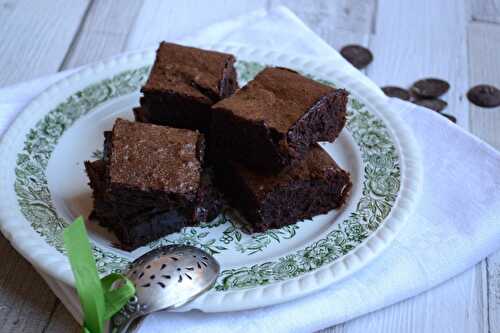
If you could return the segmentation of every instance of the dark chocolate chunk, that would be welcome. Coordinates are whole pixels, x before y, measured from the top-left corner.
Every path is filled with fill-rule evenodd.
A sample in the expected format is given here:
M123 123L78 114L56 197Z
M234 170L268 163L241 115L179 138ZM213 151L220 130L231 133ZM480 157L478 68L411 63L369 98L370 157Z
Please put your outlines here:
M500 106L500 90L494 86L490 85L481 84L476 86L472 88L468 91L467 96L470 102L478 106L491 108Z
M456 123L457 120L456 119L454 116L444 113L440 113L440 114L448 119L454 123Z
M346 106L348 94L345 90L332 88L305 77L292 70L281 68L266 68L244 87L231 96L214 105L212 128L210 132L211 151L223 159L231 159L240 163L257 172L266 173L276 173L296 159L300 159L317 141L334 141L344 126L346 119Z
M449 83L443 80L435 78L428 78L419 80L414 83L411 88L412 92L416 95L421 98L438 98L444 94L448 91L450 86Z
M440 112L445 108L448 106L447 102L437 98L433 99L418 99L413 101L412 103L422 106L435 111Z
M347 45L342 48L340 52L343 57L348 61L355 67L359 69L362 69L369 65L373 60L373 56L371 52L366 48L362 46L358 45Z
M384 93L389 97L393 97L398 98L402 100L409 100L410 98L410 93L405 89L399 87L393 86L386 86L381 88Z

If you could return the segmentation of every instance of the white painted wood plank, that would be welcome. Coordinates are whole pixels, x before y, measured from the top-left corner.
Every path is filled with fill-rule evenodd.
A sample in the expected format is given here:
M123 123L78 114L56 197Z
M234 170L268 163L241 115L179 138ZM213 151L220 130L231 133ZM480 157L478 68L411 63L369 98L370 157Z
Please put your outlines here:
M73 39L88 5L88 0L74 0L70 1L62 0L43 0L39 1L20 0L11 2L0 3L0 67L2 71L0 78L0 87L17 82L56 72L59 68Z
M468 124L468 109L464 94L468 85L467 80L466 24L467 20L465 1L449 0L401 1L389 0L378 3L377 23L374 36L371 42L371 48L374 54L374 61L367 70L368 75L379 85L399 85L403 87L408 87L417 79L432 76L445 79L451 84L450 91L443 97L449 104L445 112L454 115L458 120L458 124L466 128Z
M348 44L354 44L367 45L374 23L376 4L376 0L347 0L335 1L321 0L313 2L305 0L274 0L270 2L273 5L283 4L289 8L315 32L334 48L338 50Z
M488 286L486 295L486 300L488 304L488 319L489 329L488 333L500 333L500 251L487 258L487 273L486 277Z
M65 68L70 68L79 66L106 58L119 53L124 50L126 42L129 32L133 29L134 23L142 5L142 1L138 0L97 0L92 3L81 30L76 38L63 66Z
M80 332L81 328L78 324L70 314L59 301L54 311L46 328L42 333L61 333Z
M495 85L500 88L500 25L477 23L469 24L468 33L469 52L470 64L469 81L470 87L482 83ZM487 142L500 149L500 107L490 109L477 107L471 104L470 109L471 117L470 121L471 131L478 136Z
M473 23L468 26L469 73L469 79L470 87L481 83L492 84L500 88L500 25L496 25L480 23ZM487 258L487 270L486 275L487 287L485 296L488 304L488 313L489 333L500 333L500 251ZM492 145L500 150L500 107L492 109L487 109L478 107L470 104L471 120L471 131L476 135Z
M134 29L127 43L127 49L131 50L135 49L156 48L161 40L170 40L191 34L200 29L213 23L234 17L259 8L266 7L267 0L242 0L238 1L224 0L213 1L193 0L186 0L172 5L172 2L159 0L146 0L137 19Z
M26 261L12 248L6 239L0 236L0 252L3 258L0 270L0 332L40 332L46 325L56 304L56 299L55 297L42 279L27 261Z
M13 2L0 3L0 66L2 70L0 74L0 86L6 85L57 71L61 65L87 7L88 0L75 0L70 3L62 0L50 1L35 1L20 0ZM36 272L8 243L4 238L0 235L0 251L4 259L0 268L0 332L40 332L46 327L56 305L57 300L40 276Z
M500 0L470 0L471 10L471 17L473 21L485 22L496 23L500 23Z

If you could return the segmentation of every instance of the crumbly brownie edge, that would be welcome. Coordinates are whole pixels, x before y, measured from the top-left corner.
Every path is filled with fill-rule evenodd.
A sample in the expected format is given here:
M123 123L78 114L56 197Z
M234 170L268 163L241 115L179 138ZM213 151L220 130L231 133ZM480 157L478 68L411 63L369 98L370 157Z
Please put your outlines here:
M106 192L105 184L103 180L104 176L101 166L104 162L101 159L93 162L85 161L85 168L90 180L90 184L93 191L93 210L88 218L95 221L102 226L112 231L120 241L120 247L126 250L132 250L149 242L171 233L179 231L184 227L196 224L191 218L193 214L194 208L182 206L156 207L147 206L122 204L113 200Z
M231 159L245 165L249 168L265 174L275 174L282 170L289 162L289 157L286 153L286 143L283 139L281 134L266 126L263 121L259 122L251 121L237 117L229 110L221 108L215 108L213 114L212 126L210 130L210 151L219 159Z
M347 91L341 89L337 89L319 98L313 105L290 129L287 134L287 141L290 155L296 159L301 159L313 145L321 141L333 142L338 136L345 125L346 121L346 108L348 95Z
M197 222L209 222L216 218L221 213L226 202L222 193L215 184L215 175L212 168L205 168L203 172L197 196L197 203L195 208L193 220Z
M191 225L190 221L186 216L181 214L176 209L170 209L164 210L154 209L129 217L135 222L125 225L111 221L105 222L107 226L116 236L120 242L119 247L126 250L130 251L135 249L157 239L172 233L180 231L184 227ZM107 218L102 216L100 221Z
M293 180L298 176L293 173L288 174L289 183L282 183L263 195L252 190L240 173L234 163L229 162L218 165L217 170L217 181L232 206L244 216L248 223L245 227L251 232L262 232L272 228L277 228L319 215L342 206L348 198L352 186L349 173L343 170L332 160L332 167L322 171L316 170L307 178Z
M279 228L283 226L295 223L302 220L310 219L315 216L327 213L342 206L348 198L352 184L348 173L340 169L330 173L323 179L314 179L307 181L294 182L288 186L275 189L267 195L265 199L260 206L262 225L258 225L256 231L260 232L272 228Z
M245 183L245 182L242 178L236 171L235 165L230 161L222 161L215 166L215 178L217 187L220 189L230 205L236 209L249 221L255 221L259 220L258 210L259 206L259 202L255 196Z

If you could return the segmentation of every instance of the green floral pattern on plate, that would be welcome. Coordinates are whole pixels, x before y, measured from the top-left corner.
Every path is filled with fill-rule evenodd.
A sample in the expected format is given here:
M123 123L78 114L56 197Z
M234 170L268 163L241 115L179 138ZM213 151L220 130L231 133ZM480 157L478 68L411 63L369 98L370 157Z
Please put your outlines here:
M253 287L291 278L316 269L339 258L357 246L381 224L390 212L399 191L400 179L399 161L396 149L383 122L354 98L350 98L347 128L360 148L364 166L364 176L362 196L357 205L357 209L344 221L340 222L322 239L298 251L272 261L225 270L221 274L215 289L220 291L232 289ZM45 173L48 161L61 136L75 121L106 101L138 90L147 77L150 65L138 69L126 71L88 87L76 93L52 110L27 134L23 149L17 157L15 189L21 210L34 229L52 246L63 253L61 232L67 222L58 216L53 204ZM272 244L283 242L294 237L300 228L301 222L283 228L245 237L232 221L234 217L229 211L214 221L196 227L183 229L180 233L174 234L149 244L151 248L166 244L179 243L195 245L215 255L231 250L251 256L263 251ZM129 260L114 253L95 246L94 252L100 273L121 270ZM258 63L239 61L236 66L241 84L252 79L264 66ZM219 235L215 238L213 230L220 230ZM92 156L98 157L101 152L96 150ZM324 83L334 85L326 81L318 80Z
M86 114L97 106L108 100L136 91L145 82L151 66L146 66L141 68L124 72L111 78L92 85L76 93L52 110L31 129L27 135L23 151L17 155L15 190L19 205L23 214L31 224L34 230L44 237L47 242L58 250L63 252L62 231L67 222L58 216L51 199L45 172L49 159L61 136L75 121ZM94 252L100 273L118 271L128 263L126 259L107 251L102 251L99 247L94 247Z

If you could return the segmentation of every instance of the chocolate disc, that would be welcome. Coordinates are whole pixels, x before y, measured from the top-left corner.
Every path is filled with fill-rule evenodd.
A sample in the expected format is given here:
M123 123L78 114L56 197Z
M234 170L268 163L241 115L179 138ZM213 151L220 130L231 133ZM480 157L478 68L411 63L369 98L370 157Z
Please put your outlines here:
M387 96L392 97L398 98L404 100L409 100L410 98L410 93L405 89L399 87L393 86L386 86L381 88L382 90Z
M435 78L428 78L426 79L418 80L412 85L411 89L413 93L421 98L437 98L441 96L448 91L450 86L449 83L443 80Z
M486 85L482 84L483 85L478 85L472 88L468 91L467 96L470 102L478 106L485 107L495 107L500 106L500 90L495 87L490 85Z
M359 69L362 69L372 62L373 56L371 52L366 48L362 46L358 45L348 45L343 47L340 52L343 57L348 61L355 67Z
M456 118L454 116L447 114L443 113L439 113L443 116L447 118L454 123L456 123Z
M436 98L437 99L418 99L413 101L413 103L430 109L435 111L440 112L445 108L447 107L447 102L444 101Z

